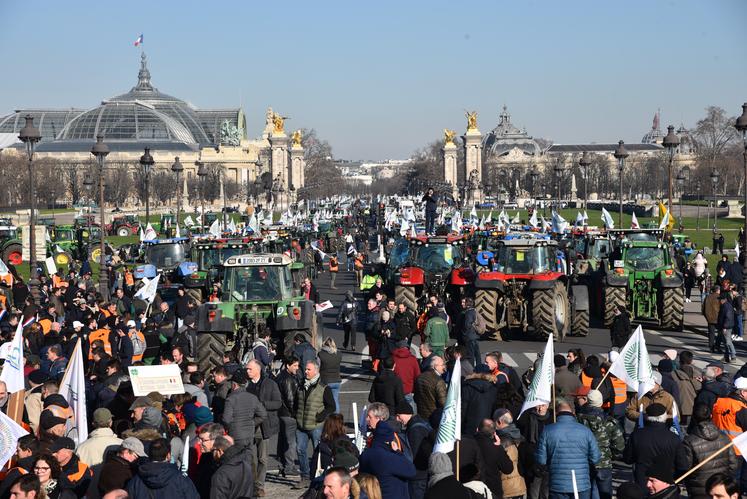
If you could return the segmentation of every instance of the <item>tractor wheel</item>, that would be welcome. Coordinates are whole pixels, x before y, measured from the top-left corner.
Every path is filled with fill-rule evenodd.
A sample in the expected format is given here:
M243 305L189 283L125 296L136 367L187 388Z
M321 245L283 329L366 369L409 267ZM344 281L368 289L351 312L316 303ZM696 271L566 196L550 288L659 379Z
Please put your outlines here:
M574 311L572 326L572 334L575 336L583 337L587 336L589 331L590 317L590 313L587 309L582 311Z
M61 252L63 253L58 253L54 255L54 260L56 265L59 266L64 265L68 266L73 259L70 254L66 252Z
M480 314L486 324L486 333L490 333L490 336L500 336L498 329L498 319L497 315L498 307L498 291L478 289L475 295L475 311Z
M615 287L607 286L604 291L604 324L608 329L611 325L615 316L615 310L619 305L626 306L626 289L621 287Z
M3 261L7 263L12 265L17 266L22 264L22 246L19 244L10 244L3 250L2 257Z
M567 289L565 287L562 282L556 282L552 289L535 291L532 296L532 311L533 323L536 333L546 339L551 333L555 339L563 342L570 329L570 307Z
M670 288L662 290L662 297L661 324L663 328L674 330L681 330L683 325L684 315L684 292L682 288Z
M226 333L201 332L197 334L197 346L199 371L206 372L215 367L223 365L223 356L226 349Z
M131 236L131 231L126 227L121 227L117 229L117 235L121 237Z
M395 286L395 299L396 303L404 303L414 314L418 314L416 296L414 287L410 286Z
M101 255L101 251L100 247L97 246L90 251L90 257L89 257L92 262L99 262L100 260Z

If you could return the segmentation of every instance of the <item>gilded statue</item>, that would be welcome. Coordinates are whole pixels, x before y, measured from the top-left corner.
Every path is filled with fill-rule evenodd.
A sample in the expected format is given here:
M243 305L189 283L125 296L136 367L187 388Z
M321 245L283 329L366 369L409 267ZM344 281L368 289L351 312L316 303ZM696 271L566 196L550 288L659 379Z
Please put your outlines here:
M284 131L284 120L285 118L276 113L273 113L272 121L273 121L274 128L274 132L277 133L283 133Z
M450 144L448 143L454 144L454 139L456 135L456 133L454 130L444 129L444 143L446 144Z
M467 117L468 124L467 129L470 130L476 130L477 128L477 114L476 110L471 112L466 112L465 116Z
M292 137L292 146L296 146L301 147L302 136L300 130L297 130L293 132Z

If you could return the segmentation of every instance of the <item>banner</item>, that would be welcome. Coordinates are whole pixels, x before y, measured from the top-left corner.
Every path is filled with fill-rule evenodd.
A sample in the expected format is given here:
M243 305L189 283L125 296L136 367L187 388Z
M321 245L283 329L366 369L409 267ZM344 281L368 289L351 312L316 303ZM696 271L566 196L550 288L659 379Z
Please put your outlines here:
M181 372L178 365L174 364L166 364L168 365L146 366L130 366L128 369L135 397L136 396L146 396L147 394L155 391L165 395L180 394L185 393L181 376Z
M74 350L60 385L58 393L66 399L74 414L74 418L68 419L66 431L66 435L74 440L79 445L88 438L88 430L86 400L85 385L85 371L81 348L81 339L79 338L76 343Z
M433 452L439 452L446 453L450 452L454 449L456 441L461 439L461 357L457 357L452 373L451 380L449 384L445 406L444 406Z
M9 347L6 347L7 343L3 345L5 352L5 361L2 372L0 375L0 380L5 382L6 386L6 390L8 394L14 393L25 389L24 371L23 342L23 321L19 321L16 331Z
M539 370L536 370L532 379L527 396L521 409L519 416L525 411L539 405L552 403L552 386L554 382L554 355L553 336L551 333L548 337Z
M625 382L630 389L637 392L638 399L642 398L655 384L650 359L648 354L642 327L639 325L624 347L620 350L618 358L613 363L610 367L609 372Z
M147 278L142 279L144 286L138 290L134 297L145 301L150 304L152 303L154 299L157 292L158 283L160 278L161 274L157 274L155 278L151 279Z

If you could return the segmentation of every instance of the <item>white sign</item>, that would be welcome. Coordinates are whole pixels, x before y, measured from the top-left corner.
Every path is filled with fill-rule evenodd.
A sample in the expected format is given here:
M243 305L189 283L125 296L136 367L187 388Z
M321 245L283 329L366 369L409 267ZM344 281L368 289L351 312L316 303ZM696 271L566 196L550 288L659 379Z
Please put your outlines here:
M45 266L46 264L47 271L50 276L57 273L57 269L56 264L53 257L47 257L45 261Z
M181 372L178 365L174 364L150 366L132 366L128 367L129 372L132 385L135 396L145 396L150 393L155 391L164 395L181 394L185 392L182 381Z
M315 307L317 312L323 312L326 310L333 308L333 306L330 300L327 300L319 304L316 304Z

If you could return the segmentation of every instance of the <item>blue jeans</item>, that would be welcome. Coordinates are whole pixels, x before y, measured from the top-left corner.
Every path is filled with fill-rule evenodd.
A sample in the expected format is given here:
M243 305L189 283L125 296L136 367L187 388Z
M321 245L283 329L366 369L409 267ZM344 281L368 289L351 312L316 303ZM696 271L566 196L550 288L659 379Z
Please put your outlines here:
M730 360L736 359L736 353L735 348L732 341L731 335L731 331L727 330L721 329L717 341L718 346L722 341L725 345L725 358L728 358Z
M308 451L308 444L311 439L312 448L316 448L320 441L322 431L322 427L311 430L296 429L296 441L300 473L303 478L310 478L310 465Z
M338 383L328 383L327 385L332 393L335 402L336 408L335 412L340 413L339 395L340 391L341 383L337 382Z
M435 232L434 228L435 224L436 214L435 212L430 212L426 211L426 229L425 227L426 233L427 233L431 234Z
M549 499L574 499L574 492L566 493L549 491ZM591 499L591 488L583 491L579 491L578 494L579 499Z
M734 328L733 330L733 334L734 334L740 338L742 338L743 334L743 315L741 314L735 314L736 323Z
M405 394L404 397L405 401L411 406L414 412L414 414L417 414L417 406L414 399L414 395L415 394L411 393L409 394ZM411 498L412 499L412 495Z
M612 470L608 468L596 469L596 475L593 479L592 484L592 499L612 499Z

